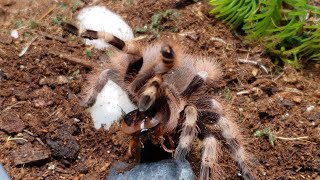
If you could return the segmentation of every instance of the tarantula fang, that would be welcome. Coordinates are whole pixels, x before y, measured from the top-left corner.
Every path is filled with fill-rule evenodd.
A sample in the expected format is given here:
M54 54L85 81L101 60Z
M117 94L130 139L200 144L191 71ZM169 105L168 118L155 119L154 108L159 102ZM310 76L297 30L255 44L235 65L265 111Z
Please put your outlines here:
M88 30L83 33L79 36L93 39L100 38L113 45L118 48L103 69L99 70L98 75L93 76L90 82L92 89L87 93L87 97L84 102L85 106L90 107L95 103L97 96L101 90L108 81L113 81L127 92L132 102L137 105L137 109L127 114L121 122L122 130L126 133L132 135L132 140L129 146L129 152L141 148L141 143L146 137L156 144L161 144L166 151L172 152L174 147L174 158L178 160L184 160L187 155L190 151L193 142L197 137L202 143L202 151L200 175L201 180L213 178L218 180L220 170L218 161L219 159L221 143L225 142L238 165L244 179L249 180L253 179L250 163L251 159L244 147L242 136L237 125L234 123L225 106L217 101L209 94L204 90L211 84L217 82L221 75L221 71L218 64L214 59L207 57L202 57L186 54L178 44L161 42L151 45L143 44L133 41L125 42L114 36L105 32L100 32ZM171 148L166 148L163 144L165 136L169 140ZM180 136L177 142L170 138L177 134ZM175 143L178 145L175 149Z

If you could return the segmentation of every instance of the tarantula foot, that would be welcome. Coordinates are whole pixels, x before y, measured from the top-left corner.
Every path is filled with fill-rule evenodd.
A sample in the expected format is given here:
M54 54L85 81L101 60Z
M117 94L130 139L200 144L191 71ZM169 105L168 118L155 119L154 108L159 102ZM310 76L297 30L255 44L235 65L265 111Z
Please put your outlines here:
M248 172L244 172L246 173L242 173L242 178L245 180L254 180L253 176Z
M69 23L63 22L61 22L61 25L63 30L75 35L78 35L79 33L79 29L75 26Z
M125 42L119 38L109 33L105 32L100 32L92 30L87 30L80 34L81 37L86 38L91 40L95 39L99 39L101 38L105 40L108 43L112 45L121 50L126 46Z
M98 32L96 31L91 30L87 30L80 35L80 36L84 38L90 39L90 40L94 39L98 39L99 37L98 36Z
M85 107L83 108L88 108L92 106L93 106L96 101L96 99L94 98L88 98L90 99L86 100L80 102L80 106Z

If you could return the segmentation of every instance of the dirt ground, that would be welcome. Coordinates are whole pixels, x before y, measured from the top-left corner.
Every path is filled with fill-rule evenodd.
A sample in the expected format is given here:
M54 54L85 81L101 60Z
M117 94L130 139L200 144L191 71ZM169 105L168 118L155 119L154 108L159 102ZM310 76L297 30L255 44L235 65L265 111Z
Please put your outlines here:
M92 72L87 65L99 65L107 52L91 49L92 55L88 54L88 49L80 39L64 32L59 25L60 19L72 22L81 8L93 2L89 0L80 1L76 0L46 0L42 1L30 0L21 1L15 0L1 0L0 5L0 145L0 161L13 179L103 179L113 164L124 159L128 145L126 137L115 126L108 131L94 129L89 113L79 105L80 99L79 94L86 84L86 76ZM184 45L189 53L215 57L224 67L224 77L212 89L212 93L218 98L231 105L242 133L245 135L248 149L255 158L257 179L320 179L320 65L309 61L300 71L287 66L274 66L272 58L264 54L264 49L258 46L250 47L244 44L242 38L225 25L208 14L210 8L205 0L190 4L169 0L127 1L114 0L97 1L121 15L133 29L137 30L136 37L144 37L143 41L150 42L162 39L171 38ZM239 169L226 151L218 162L224 171L222 179L241 179L237 176ZM173 8L171 15L166 16L152 29L146 30L142 28L152 23L152 16L156 13L164 13ZM200 169L200 152L192 151L189 160L197 177ZM260 61L269 70L268 75L261 67L250 64L239 63L238 59L246 59ZM12 39L9 32L17 28L20 35L18 39ZM266 130L270 129L266 136L258 137L253 134L259 130ZM18 55L31 41L32 43L26 53L20 57ZM85 64L71 62L71 57L81 59ZM269 141L268 137L274 138L274 145ZM61 53L69 57L60 57Z

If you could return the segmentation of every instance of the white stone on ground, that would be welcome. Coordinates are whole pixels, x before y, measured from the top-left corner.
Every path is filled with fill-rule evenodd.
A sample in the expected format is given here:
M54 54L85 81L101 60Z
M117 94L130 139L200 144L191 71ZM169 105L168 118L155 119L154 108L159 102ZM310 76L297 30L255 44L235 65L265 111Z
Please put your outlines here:
M113 122L121 118L123 112L127 113L137 108L130 100L128 96L125 91L122 90L117 84L110 80L109 80L100 93L98 94L96 102L89 110L90 113L94 122L94 128L99 129L102 125L105 129L109 129Z
M96 102L93 106L89 108L92 118L94 122L94 127L98 129L103 126L105 129L109 129L112 123L117 120L121 117L123 111L127 113L137 108L132 104L126 93L117 85L113 82L109 81L98 95ZM113 12L105 7L101 6L94 6L90 7L87 7L81 10L77 18L79 25L80 33L87 29L91 30L107 32L112 34L124 41L128 41L133 39L134 35L132 30L128 24L117 14ZM94 45L98 49L104 49L110 47L111 45L100 39L94 40L85 39L85 43L88 45Z
M11 37L14 37L12 38L17 39L19 36L19 34L17 30L15 29L10 32Z

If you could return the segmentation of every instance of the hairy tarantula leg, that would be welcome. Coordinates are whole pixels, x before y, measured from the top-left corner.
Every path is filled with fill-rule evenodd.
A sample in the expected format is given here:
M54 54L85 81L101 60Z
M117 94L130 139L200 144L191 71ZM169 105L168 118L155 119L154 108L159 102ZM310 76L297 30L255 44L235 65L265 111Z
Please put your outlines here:
M91 39L89 40L96 39L102 39L108 43L112 45L121 50L126 46L125 42L119 38L111 34L106 32L90 30L87 30L80 35L81 37Z
M209 180L210 176L210 175L216 177L218 176L219 172L219 167L217 163L219 155L220 146L217 140L214 136L210 134L203 139L202 144L202 153L200 175L200 180Z
M174 65L175 61L175 54L171 46L165 44L161 47L160 51L162 58L162 62L154 67L155 68L151 68L142 74L138 75L135 79L131 84L131 91L135 93L139 91L149 79L156 75L165 73L171 69Z
M93 89L92 89L87 98L85 101L80 104L85 107L89 107L93 105L96 101L96 99L98 95L101 91L105 85L108 81L109 79L111 80L115 79L115 78L117 75L116 71L109 69L105 69L107 70L102 71L94 85Z
M89 40L96 39L102 39L106 41L108 43L114 46L120 50L122 50L127 53L136 55L141 57L141 53L139 47L133 41L127 42L125 42L119 38L109 33L101 31L87 30L86 30L80 34L79 29L78 27L72 24L64 22L62 22L61 25L64 31L66 31L70 33L78 36L80 35L81 37L91 39Z
M241 170L244 179L249 180L253 179L249 171L249 165L250 159L248 159L246 152L242 143L242 139L241 135L238 131L237 125L231 120L226 118L222 107L220 103L214 99L209 99L202 102L202 107L205 103L208 109L209 110L200 110L199 113L200 119L203 119L203 121L197 123L201 130L201 136L205 136L203 135L212 133L205 127L207 126L213 126L217 125L221 132L222 137L226 140L228 146L232 153L234 158L238 165ZM201 106L201 103L197 104Z
M200 73L199 71L195 77L194 75L194 77L190 83L187 87L181 94L181 96L185 97L189 97L203 85L208 76L208 73L205 71L200 71Z
M175 53L170 45L164 44L163 46L162 44L160 51L162 57L162 63L161 63L155 67L155 70L156 74L160 74L168 72L174 65L175 63Z
M120 50L124 51L125 53L132 54L142 57L139 46L133 41L128 41L126 42L117 37L112 34L105 32L101 31L87 30L80 34L81 38L82 37L90 39L102 39L106 42L114 46Z
M198 137L202 142L202 152L201 163L200 176L200 180L209 180L210 176L213 179L218 179L221 173L221 170L218 164L218 160L221 152L220 151L220 144L210 129L206 127L205 122L203 121L205 117L202 113L203 112L199 111L199 119L201 119L201 121L197 121L197 124L199 128L199 133Z
M175 153L175 159L180 160L185 160L185 157L189 151L193 142L195 137L197 136L198 130L197 124L196 124L198 116L196 108L192 106L187 106L184 111L185 113L185 120L183 124L182 131L180 137L179 143Z
M221 116L223 117L220 117L217 123L217 124L221 130L222 133L221 133L224 138L225 138L228 145L230 149L233 154L234 158L237 162L240 169L241 169L242 177L246 180L252 180L253 178L249 170L249 163L250 159L248 159L247 154L243 145L242 144L242 139L241 135L237 130L237 126L230 120L225 117Z

